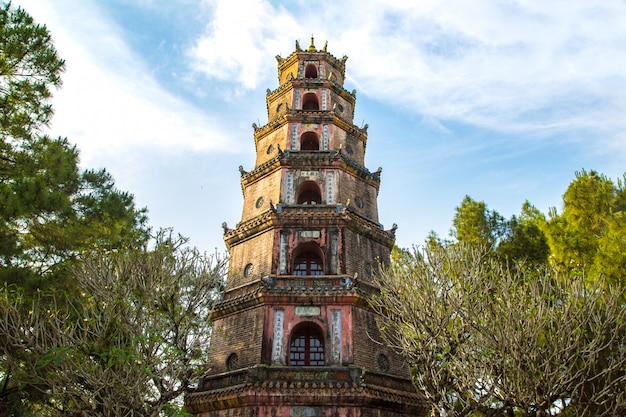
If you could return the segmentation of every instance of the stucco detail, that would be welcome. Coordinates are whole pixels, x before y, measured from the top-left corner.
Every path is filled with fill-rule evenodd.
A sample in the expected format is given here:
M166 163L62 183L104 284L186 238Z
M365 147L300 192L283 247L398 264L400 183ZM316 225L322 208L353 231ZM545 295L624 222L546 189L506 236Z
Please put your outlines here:
M274 312L273 340L272 355L272 364L286 365L286 360L283 349L284 341L283 343L284 335L284 311L281 309L275 309Z
M279 274L287 274L287 260L288 256L287 252L288 242L288 234L281 231L280 236L279 261Z
M331 312L331 358L332 364L341 364L342 360L342 319L341 310L337 310L333 309Z

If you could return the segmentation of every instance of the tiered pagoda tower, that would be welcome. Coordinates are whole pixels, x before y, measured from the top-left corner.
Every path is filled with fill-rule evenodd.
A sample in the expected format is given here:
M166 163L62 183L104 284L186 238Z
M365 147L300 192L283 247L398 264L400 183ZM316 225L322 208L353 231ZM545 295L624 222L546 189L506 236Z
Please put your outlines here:
M253 125L256 154L256 166L248 173L240 166L244 202L242 219L233 230L224 225L224 238L230 254L230 270L224 297L215 310L208 371L200 382L197 391L186 396L185 405L194 416L211 417L383 417L421 416L426 412L420 396L413 388L407 364L391 349L382 343L374 312L368 306L367 298L378 291L372 281L372 274L381 262L387 264L394 241L394 229L385 230L378 221L377 199L381 169L371 173L364 165L368 126L360 128L353 124L356 93L343 89L346 57L337 59L324 48L319 50L312 44L303 50L296 41L296 50L285 59L277 55L279 88L267 92L268 123L261 127Z

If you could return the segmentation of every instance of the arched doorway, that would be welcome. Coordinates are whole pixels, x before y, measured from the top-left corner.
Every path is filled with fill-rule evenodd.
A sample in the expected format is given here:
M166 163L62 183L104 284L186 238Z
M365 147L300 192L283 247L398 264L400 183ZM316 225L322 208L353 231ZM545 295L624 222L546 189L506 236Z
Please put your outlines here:
M317 66L314 64L308 64L305 69L305 78L318 78L318 73Z
M321 329L317 325L310 323L302 324L296 328L290 341L289 362L290 366L325 366L324 341Z
M298 187L297 194L297 204L321 204L321 190L319 186L313 181L306 181Z
M300 276L318 276L323 275L323 264L322 259L315 251L311 250L307 250L298 254L294 261L293 275Z
M301 137L300 150L319 150L319 140L318 135L314 132L305 132Z
M305 110L319 110L319 105L318 98L316 94L317 93L305 93L303 99L303 104L302 109Z

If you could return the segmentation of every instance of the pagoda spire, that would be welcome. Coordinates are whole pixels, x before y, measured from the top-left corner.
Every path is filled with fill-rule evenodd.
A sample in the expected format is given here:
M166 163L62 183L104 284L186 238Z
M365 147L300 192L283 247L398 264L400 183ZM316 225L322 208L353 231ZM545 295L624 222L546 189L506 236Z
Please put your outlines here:
M310 45L304 51L296 40L295 51L285 58L277 58L279 87L266 93L267 125L254 127L255 165L249 169L239 168L243 203L241 220L232 230L224 223L224 240L229 252L229 272L223 297L212 313L213 330L207 368L196 390L185 396L186 410L196 417L423 417L427 412L422 394L415 390L407 362L391 347L386 345L376 323L376 313L369 304L368 297L381 292L373 277L379 266L388 265L395 238L395 225L389 232L379 223L377 199L382 171L370 171L365 165L367 128L354 125L355 92L344 89L346 56L337 59L324 48L318 51L312 35Z

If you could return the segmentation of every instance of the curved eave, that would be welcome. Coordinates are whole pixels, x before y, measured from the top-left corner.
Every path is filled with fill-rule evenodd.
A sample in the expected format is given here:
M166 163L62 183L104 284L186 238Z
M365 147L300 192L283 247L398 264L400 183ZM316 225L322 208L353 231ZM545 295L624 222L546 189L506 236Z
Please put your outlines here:
M271 159L256 167L253 171L242 174L241 181L242 191L245 186L269 174L270 174L278 169L282 166L284 166L282 159L280 155L278 155Z
M235 244L245 241L266 231L274 227L273 217L273 213L270 209L248 220L239 223L235 229L228 230L224 235L224 241L228 250Z
M370 282L354 279L346 275L299 276L285 275L273 275L258 278L254 281L239 287L227 290L222 301L215 306L211 316L213 320L261 305L293 305L315 303L322 305L352 305L369 309L368 299L372 296L379 293L379 287ZM335 281L345 282L336 286Z
M258 166L252 171L243 173L241 179L242 190L248 185L267 175L272 173L282 167L288 167L296 169L308 169L312 167L318 167L322 168L331 167L338 168L367 182L378 190L380 186L380 171L372 173L366 168L355 162L340 152L334 151L283 151L271 159Z
M226 409L278 405L288 406L309 405L321 407L370 408L381 410L385 415L420 416L427 416L428 408L423 394L417 391L410 379L387 374L378 374L356 366L297 367L260 365L202 378L198 389L185 395L185 406L187 410L196 413L210 413Z
M348 57L344 55L340 60L328 52L323 50L314 51L302 50L295 50L285 58L280 58L278 65L278 73L281 74L285 69L290 67L296 62L300 60L313 60L322 58L335 68L339 69L343 78L345 78L345 64Z
M314 78L291 78L273 90L269 89L266 90L266 101L271 101L283 94L286 90L293 89L294 86L307 86L313 84L317 86L319 84L327 84L333 91L347 100L353 103L356 101L356 93L354 89L351 93L334 79Z
M347 228L367 237L391 249L395 241L395 234L391 231L384 230L380 224L358 213L352 209L339 205L320 205L316 206L298 205L277 205L277 207L266 211L248 220L239 223L235 229L229 230L224 234L224 240L228 250L234 245L248 240L271 229L302 227L326 227L331 226Z
M289 123L295 122L298 123L331 123L357 138L366 144L367 140L367 127L361 128L355 125L345 118L333 110L311 110L289 109L272 120L263 126L253 125L254 130L253 135L256 144L265 137L273 132Z

